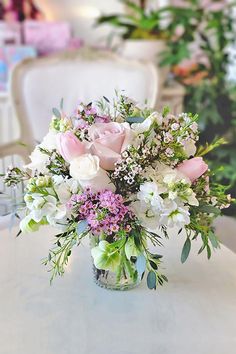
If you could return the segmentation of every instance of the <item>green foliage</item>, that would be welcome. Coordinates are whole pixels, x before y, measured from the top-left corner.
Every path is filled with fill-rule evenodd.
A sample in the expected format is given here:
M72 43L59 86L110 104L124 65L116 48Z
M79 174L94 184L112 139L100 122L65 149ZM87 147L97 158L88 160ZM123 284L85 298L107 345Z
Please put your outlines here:
M181 255L181 262L184 263L187 259L189 255L191 248L191 242L188 236L184 244Z
M131 38L132 39L149 39L166 38L167 33L162 27L161 23L165 15L165 9L154 10L146 12L143 7L136 4L135 2L127 0L123 0L124 5L128 8L130 14L115 14L104 16L99 17L97 21L97 25L108 24L116 28L120 28L122 31L122 37L125 39Z

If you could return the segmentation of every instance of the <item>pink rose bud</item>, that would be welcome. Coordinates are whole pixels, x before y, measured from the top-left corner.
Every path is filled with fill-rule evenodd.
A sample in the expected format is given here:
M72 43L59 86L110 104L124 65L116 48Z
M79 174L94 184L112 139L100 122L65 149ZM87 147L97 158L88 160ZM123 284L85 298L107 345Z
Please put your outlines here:
M84 154L85 152L85 146L72 132L68 131L67 132L58 134L57 139L58 149L63 158L68 162L77 157Z
M178 171L182 173L192 181L190 182L193 182L201 176L208 170L208 166L204 161L202 157L195 157L188 160L183 161L177 168Z

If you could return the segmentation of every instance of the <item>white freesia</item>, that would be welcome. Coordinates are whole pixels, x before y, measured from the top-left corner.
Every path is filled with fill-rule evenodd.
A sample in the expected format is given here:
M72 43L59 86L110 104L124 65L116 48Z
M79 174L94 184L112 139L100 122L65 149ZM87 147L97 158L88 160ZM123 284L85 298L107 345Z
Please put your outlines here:
M82 188L90 187L93 191L97 191L107 189L115 192L115 186L111 181L106 171L99 167L99 159L97 156L89 154L85 154L73 159L70 163L70 175L79 182Z

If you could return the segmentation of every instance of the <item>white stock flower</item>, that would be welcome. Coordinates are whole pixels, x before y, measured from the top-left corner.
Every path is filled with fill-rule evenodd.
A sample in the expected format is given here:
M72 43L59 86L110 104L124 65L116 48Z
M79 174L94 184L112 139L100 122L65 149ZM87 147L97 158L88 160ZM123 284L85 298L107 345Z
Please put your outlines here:
M99 167L99 159L97 156L89 154L85 154L73 159L70 163L70 174L74 179L78 181L82 188L90 187L93 191L97 191L106 189L110 190L114 192L115 190L115 186L111 181L106 171Z
M139 201L136 201L131 204L131 208L136 216L137 216L141 224L141 225L150 230L153 231L157 230L160 225L159 221L160 219L159 215L155 213L154 212L150 207L149 210L147 204L145 209L144 205Z
M72 178L68 179L69 178L64 178L61 176L54 176L52 177L54 184L54 188L60 202L60 203L65 204L68 202L72 195L78 193L80 188L79 187L79 182L76 180Z
M137 194L137 198L141 201L142 205L144 203L151 206L151 208L155 210L159 210L162 209L163 205L163 200L161 196L159 195L164 192L165 192L166 189L161 186L158 186L156 183L152 182L146 182L140 186L140 190Z
M161 224L170 227L178 226L177 227L181 228L190 223L190 215L188 207L187 207L183 205L178 205L174 202L169 200L165 202L165 206L161 214L160 221Z

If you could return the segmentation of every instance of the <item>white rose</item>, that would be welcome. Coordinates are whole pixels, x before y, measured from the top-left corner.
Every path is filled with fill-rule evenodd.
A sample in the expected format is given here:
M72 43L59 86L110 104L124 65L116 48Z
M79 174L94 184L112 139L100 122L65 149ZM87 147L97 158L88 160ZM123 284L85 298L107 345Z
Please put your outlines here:
M73 159L70 163L70 175L79 182L82 188L90 187L94 191L98 191L106 189L110 190L115 192L115 187L108 176L105 170L104 170L99 167L99 158L90 154L85 154Z
M99 165L99 158L90 154L84 154L73 159L70 163L70 174L74 179L79 180L89 180L93 179L97 175L100 168Z

